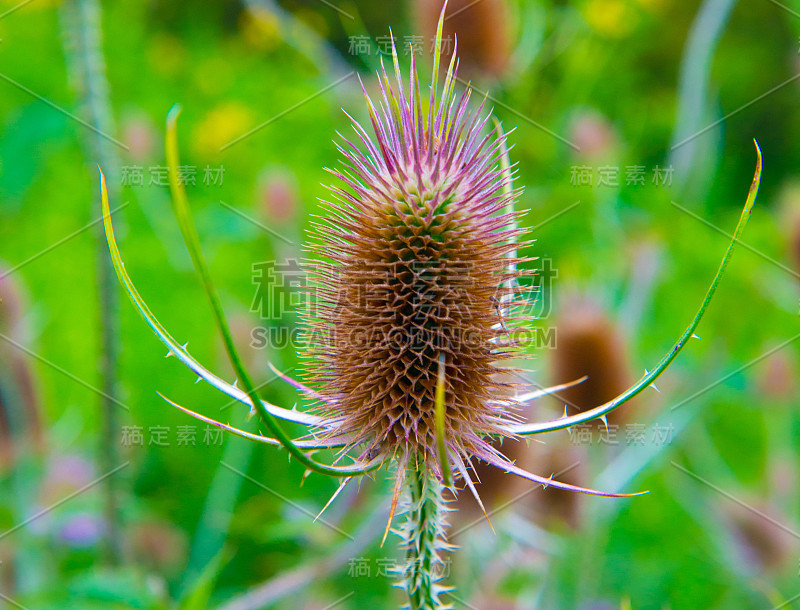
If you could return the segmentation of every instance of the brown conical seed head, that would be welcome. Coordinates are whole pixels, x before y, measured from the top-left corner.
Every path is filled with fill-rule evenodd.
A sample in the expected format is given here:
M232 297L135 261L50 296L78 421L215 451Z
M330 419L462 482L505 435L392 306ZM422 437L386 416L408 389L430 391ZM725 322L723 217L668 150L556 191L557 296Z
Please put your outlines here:
M435 395L440 357L444 357L446 388L445 436L448 449L464 457L488 446L485 435L507 435L508 405L495 402L508 394L511 384L498 378L497 362L516 355L515 342L508 332L515 319L501 316L516 292L511 283L517 276L516 239L525 231L516 227L517 214L506 210L518 193L506 188L512 177L498 164L505 140L483 130L487 118L481 119L481 108L468 113L470 92L457 97L452 63L438 104L432 104L425 121L413 57L408 96L399 72L394 90L384 70L381 82L383 99L377 107L368 99L376 142L357 123L353 125L367 152L352 145L340 149L347 169L334 173L345 187L330 187L337 201L325 204L326 215L318 225L313 252L323 259L308 265L309 278L315 289L314 308L307 317L311 357L308 369L336 435L352 435L354 444L366 442L372 450L389 456L399 452L433 456Z
M495 362L508 354L498 351L491 341L502 336L502 330L492 328L498 321L498 279L504 278L506 246L487 238L475 239L476 227L445 217L426 224L412 214L402 217L377 212L360 218L359 237L346 248L330 239L323 247L336 262L313 267L321 284L316 362L312 369L321 391L336 403L334 414L345 419L339 431L361 434L366 431L384 447L434 447L434 397L440 352L446 355L448 438L477 440L479 433L497 433L500 413L485 406L489 400L505 393L508 385L497 381Z

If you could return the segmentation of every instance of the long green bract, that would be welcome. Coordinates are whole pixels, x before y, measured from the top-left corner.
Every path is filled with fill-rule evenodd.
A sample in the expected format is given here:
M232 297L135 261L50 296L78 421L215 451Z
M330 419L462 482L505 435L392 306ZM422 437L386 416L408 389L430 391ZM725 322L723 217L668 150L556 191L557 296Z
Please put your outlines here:
M445 374L445 355L441 352L439 359L437 382L435 392L435 432L439 457L442 479L445 487L450 487L452 483L451 473L448 458L446 441L445 436L445 387L446 383Z
M286 450L309 470L331 476L344 477L364 474L379 467L381 462L346 467L332 466L319 463L307 456L300 448L295 445L273 415L265 408L257 394L254 383L244 367L235 345L223 310L200 247L200 241L191 215L185 190L179 176L179 160L177 138L177 119L180 113L180 108L177 104L168 112L166 138L166 152L168 172L174 212L186 246L208 298L230 362L245 391L263 422Z
M721 262L717 272L695 317L677 342L652 371L648 372L635 384L619 396L604 404L588 411L548 422L510 426L510 431L519 435L530 435L562 429L603 417L640 393L654 382L674 360L692 336L716 290L718 284L727 266L735 246L748 221L757 196L761 176L762 158L758 143L754 140L757 156L757 162L753 180L742 212L730 243Z
M212 386L234 399L252 407L246 394L237 388L227 383L206 369L196 360L176 341L154 315L139 293L126 271L115 237L104 176L101 171L101 187L104 227L115 270L119 279L130 299L142 317L157 337L169 350L169 354L174 356L196 374ZM309 425L321 425L323 419L314 415L281 408L261 400L265 408L271 411L275 416L286 420Z

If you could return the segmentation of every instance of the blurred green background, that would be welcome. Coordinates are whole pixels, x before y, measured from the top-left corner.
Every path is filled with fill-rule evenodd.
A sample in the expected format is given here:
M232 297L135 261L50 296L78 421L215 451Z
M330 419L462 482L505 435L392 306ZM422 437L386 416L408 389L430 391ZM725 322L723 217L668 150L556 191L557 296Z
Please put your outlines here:
M158 398L156 391L208 416L255 430L243 409L195 379L159 344L123 295L108 319L119 321L117 402L103 408L98 273L99 163L109 176L120 244L130 273L156 316L202 362L231 380L209 309L177 231L163 179L164 118L174 102L183 105L180 136L187 186L207 256L243 351L267 398L280 405L305 404L294 390L267 371L267 359L292 372L299 364L294 344L264 346L256 340L262 326L292 331L299 320L290 310L271 322L255 311L254 263L302 258L300 245L339 157L331 138L350 129L344 112L367 117L355 70L369 91L391 26L399 45L421 44L420 62L428 69L433 2L295 1L234 2L2 0L0 9L0 454L0 608L391 608L403 602L384 569L398 553L392 537L380 548L390 491L385 472L342 494L325 514L326 523L311 523L337 485L288 462L284 452L218 436ZM530 380L545 385L591 374L586 387L571 395L569 411L606 401L662 357L695 313L733 231L755 168L754 136L765 156L761 193L749 227L697 335L657 385L616 414L609 432L594 426L552 433L537 443L504 448L533 471L605 490L651 490L646 496L622 500L570 496L516 482L507 474L486 472L483 487L496 533L460 498L451 519L457 550L448 569L455 608L774 608L800 604L798 357L800 290L800 1L589 0L567 1L480 0L453 2L447 29L456 31L464 59L462 76L492 97L488 103L511 135L524 193L520 202L536 240L526 253L540 257L539 328L551 339L532 349ZM542 421L561 414L563 401L538 401L527 416Z

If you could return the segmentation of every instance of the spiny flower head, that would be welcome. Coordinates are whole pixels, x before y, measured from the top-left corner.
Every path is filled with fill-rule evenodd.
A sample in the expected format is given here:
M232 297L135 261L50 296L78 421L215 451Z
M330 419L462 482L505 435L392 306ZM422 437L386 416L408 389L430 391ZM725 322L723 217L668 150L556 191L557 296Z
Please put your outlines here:
M471 88L456 95L457 65L452 59L439 96L435 66L428 104L423 104L413 53L409 81L404 84L394 49L394 79L383 66L379 74L380 98L374 102L364 89L373 135L352 119L360 146L346 139L338 146L345 168L332 172L340 183L329 187L333 201L324 202L325 215L317 225L314 251L323 260L308 265L309 276L316 285L316 298L308 319L311 344L309 369L323 403L322 412L336 423L335 434L350 436L352 445L367 444L367 452L393 456L417 454L432 458L435 446L435 392L442 362L446 389L444 429L449 451L465 457L489 450L486 436L507 434L502 427L510 422L507 405L496 398L508 395L511 384L499 378L496 364L518 353L506 323L522 259L516 255L520 234L512 204L518 193L511 188L512 174L501 161L507 136L486 128L490 116L470 107Z

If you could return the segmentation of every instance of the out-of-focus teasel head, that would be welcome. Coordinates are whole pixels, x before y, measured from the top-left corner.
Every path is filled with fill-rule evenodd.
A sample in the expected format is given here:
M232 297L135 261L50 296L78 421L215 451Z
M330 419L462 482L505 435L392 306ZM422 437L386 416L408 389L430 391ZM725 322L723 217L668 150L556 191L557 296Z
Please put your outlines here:
M270 436L245 432L168 401L188 415L255 442L282 447L309 471L342 479L334 498L351 479L384 467L395 475L390 513L393 517L403 488L405 521L399 530L407 561L397 571L412 608L440 608L442 555L451 548L445 540L445 488L467 487L481 505L469 467L476 458L540 485L604 496L623 496L571 485L521 469L492 445L497 438L517 439L600 419L648 387L666 369L692 335L709 302L755 200L761 161L733 240L696 316L667 355L633 386L603 404L583 412L540 423L525 423L519 413L527 403L575 383L551 388L524 388L508 380L510 359L519 356L524 333L531 331L517 284L527 260L516 252L527 241L515 207L518 197L503 131L481 104L473 105L471 88L459 92L455 52L441 81L439 77L446 2L438 20L430 86L422 87L412 53L409 79L404 78L395 49L391 67L379 71L380 95L365 99L369 131L353 118L354 141L341 136L342 169L330 171L336 179L309 248L318 257L307 267L315 295L305 316L309 348L305 351L307 384L291 378L273 366L274 372L316 405L311 411L286 408L263 401L240 357L202 252L180 176L176 129L177 107L168 116L166 149L174 211L190 255L204 287L237 379L232 385L204 368L160 323L136 289L123 264L113 231L104 179L102 185L105 228L116 271L135 307L172 355L207 383L256 412ZM293 440L279 420L307 425L310 434ZM337 450L332 465L312 455L324 449Z
M787 565L795 555L797 547L796 536L780 524L787 522L787 517L783 515L772 505L765 503L763 499L749 498L746 504L724 500L718 500L717 514L720 514L734 540L739 559L751 573L760 575L771 572L776 572Z
M471 78L501 78L509 67L513 45L512 40L513 31L511 9L507 0L449 0L444 20L443 37L445 42L442 54L443 60L448 61L455 53L455 44L457 40L458 56L462 75ZM415 0L414 11L418 31L423 34L426 45L435 40L442 4L440 0Z
M798 387L798 363L796 354L789 345L788 347L772 353L755 367L755 389L758 394L776 404L789 405L797 395ZM774 350L775 345L767 345L765 351Z
M257 195L257 203L259 214L266 222L284 225L297 221L297 217L302 207L298 191L297 177L286 167L268 167L263 170L258 180Z
M231 334L236 345L240 347L240 353L243 363L250 371L254 371L253 375L258 383L262 384L269 379L274 377L265 365L264 354L262 344L266 342L265 335L261 332L263 327L259 326L260 320L252 314L246 311L244 307L237 307L229 314L229 321ZM231 373L231 369L224 346L221 342L215 346L215 355L221 369L227 371L226 375Z
M143 111L135 111L127 114L123 119L122 124L122 139L130 149L130 154L132 159L138 162L150 161L154 152L157 152L156 145L158 139L156 135L156 131L151 119Z
M573 153L576 157L596 162L602 162L612 159L618 154L619 144L619 135L610 120L596 109L584 107L579 107L572 111L568 125L568 139L576 144L577 150Z
M560 480L578 486L586 486L590 476L587 457L587 447L576 444L566 434L558 438L549 439L546 443L532 444L528 453L523 458L522 464L534 466L541 472L551 473ZM562 529L566 527L576 530L583 526L586 507L585 495L572 493L561 489L551 489L544 493L531 494L528 501L521 507L523 515L529 516L538 523L550 529Z
M800 272L800 180L793 180L784 184L779 195L776 219L780 230L784 237L787 255L796 271Z
M13 338L19 339L20 327L23 316L23 298L20 288L6 265L0 262L0 331L7 335L13 335Z
M0 262L0 349L0 470L9 467L18 453L29 447L41 452L44 444L41 403L30 360L24 351L30 339L30 327L26 320L27 306L22 287L8 267Z
M143 565L159 575L179 575L181 570L185 565L188 546L186 536L179 528L172 524L152 518L148 518L133 524L129 528L129 537L127 543L138 565Z
M567 388L555 394L554 399L565 406L568 413L583 412L607 401L622 393L629 384L632 377L623 333L616 323L597 302L588 297L570 296L561 308L555 325L557 330L555 349L550 352L552 369L551 377L556 382L561 383L585 377L583 382ZM629 418L632 411L630 403L626 408L609 415L609 421L618 421L622 418Z

